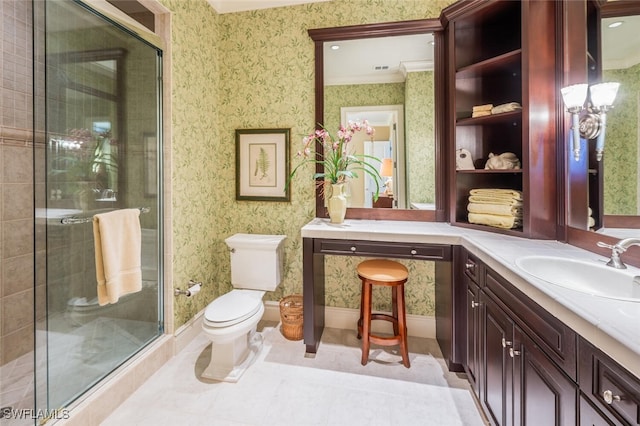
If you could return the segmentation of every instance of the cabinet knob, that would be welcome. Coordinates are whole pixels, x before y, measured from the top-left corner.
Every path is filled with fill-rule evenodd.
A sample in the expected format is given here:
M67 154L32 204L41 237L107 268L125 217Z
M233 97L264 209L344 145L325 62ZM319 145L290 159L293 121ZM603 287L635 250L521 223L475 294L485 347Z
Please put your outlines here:
M610 390L605 390L603 393L603 397L604 401L608 404L612 404L615 401L620 401L621 397L618 395L613 395L613 392Z
M507 340L503 337L502 340L502 347L505 348L512 345L512 342Z
M521 352L518 350L513 349L515 348L511 348L510 347L509 352L510 357L514 358L515 356L519 356Z
M470 261L467 261L465 264L465 266L467 270L472 269L474 269L476 265L474 265L476 264Z
M472 300L471 303L471 307L472 309L477 307L480 306L480 302L476 302Z
M353 246L349 249L353 252L354 252L358 249L354 246Z
M414 249L412 249L410 253L412 255L416 255L417 253L418 252Z

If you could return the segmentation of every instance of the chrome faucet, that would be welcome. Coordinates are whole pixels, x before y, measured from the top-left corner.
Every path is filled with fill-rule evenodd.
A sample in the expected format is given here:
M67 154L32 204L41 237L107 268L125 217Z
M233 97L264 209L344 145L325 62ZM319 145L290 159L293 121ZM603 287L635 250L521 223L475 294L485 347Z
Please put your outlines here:
M608 266L613 267L617 269L626 269L626 265L621 261L620 255L626 251L629 247L634 246L640 246L640 238L627 238L619 241L616 244L612 245L602 242L598 242L597 245L599 247L608 248L612 250L611 259L605 264Z

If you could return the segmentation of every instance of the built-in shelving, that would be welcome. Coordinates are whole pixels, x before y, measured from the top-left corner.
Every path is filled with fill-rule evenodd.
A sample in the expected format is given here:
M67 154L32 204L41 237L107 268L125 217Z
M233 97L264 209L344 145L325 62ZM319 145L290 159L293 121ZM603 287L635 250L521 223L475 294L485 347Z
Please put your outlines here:
M452 165L449 179L450 221L455 225L534 238L555 238L556 208L556 146L555 129L556 87L555 26L557 2L538 0L508 1L472 1L456 8L456 4L444 12L449 19L446 34L453 52L447 63L448 91L451 100L448 145ZM477 188L510 189L521 191L523 198L522 226L511 230L469 223L467 210L469 191ZM521 160L521 170L484 170L485 164L491 154L498 155L507 152L515 154ZM496 106L512 102L520 103L522 109L488 116L472 117L473 106L490 105ZM456 151L461 149L469 151L476 170L455 170Z

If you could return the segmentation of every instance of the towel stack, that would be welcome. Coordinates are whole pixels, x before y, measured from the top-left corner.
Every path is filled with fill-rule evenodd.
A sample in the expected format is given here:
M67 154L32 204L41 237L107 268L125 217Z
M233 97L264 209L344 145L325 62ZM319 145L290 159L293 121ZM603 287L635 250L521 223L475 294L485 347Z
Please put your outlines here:
M473 106L472 114L472 118L474 118L492 115L519 110L523 107L517 102L510 102L508 103L502 104L495 106L495 108L493 104L488 104Z
M468 212L468 219L470 223L486 225L506 229L512 229L522 226L522 215L523 211L522 202L522 195L521 191L506 189L479 188L470 190L470 194L468 199L469 203L467 207Z
M472 114L472 118L480 117L484 116L488 116L492 114L491 111L493 107L493 104L487 104L483 105L473 106Z

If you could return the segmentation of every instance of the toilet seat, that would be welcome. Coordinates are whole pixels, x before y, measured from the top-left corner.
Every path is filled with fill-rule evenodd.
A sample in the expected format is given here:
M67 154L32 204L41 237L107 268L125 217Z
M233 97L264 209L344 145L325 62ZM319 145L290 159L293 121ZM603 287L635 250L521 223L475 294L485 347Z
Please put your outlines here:
M234 290L219 297L209 304L205 310L204 317L206 325L210 327L217 328L228 327L241 322L255 314L263 306L262 297L262 292L243 291L239 290ZM259 294L251 294L253 293L261 293Z

